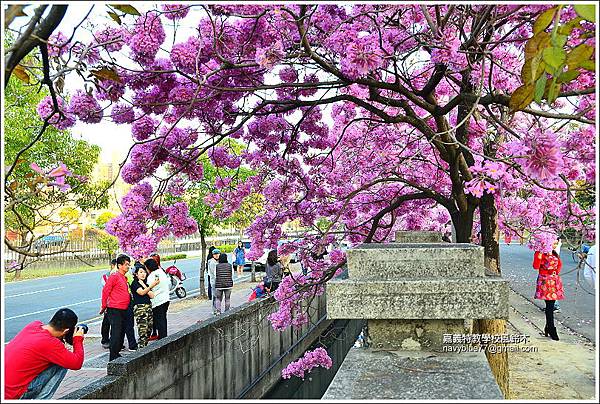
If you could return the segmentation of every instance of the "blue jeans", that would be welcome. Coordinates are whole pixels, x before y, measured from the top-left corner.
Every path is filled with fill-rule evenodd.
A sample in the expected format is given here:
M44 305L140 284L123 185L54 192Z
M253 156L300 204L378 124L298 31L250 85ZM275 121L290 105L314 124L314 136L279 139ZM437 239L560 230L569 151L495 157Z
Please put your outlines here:
M32 380L29 385L27 390L20 399L51 399L54 394L67 373L67 369L55 364L52 364Z

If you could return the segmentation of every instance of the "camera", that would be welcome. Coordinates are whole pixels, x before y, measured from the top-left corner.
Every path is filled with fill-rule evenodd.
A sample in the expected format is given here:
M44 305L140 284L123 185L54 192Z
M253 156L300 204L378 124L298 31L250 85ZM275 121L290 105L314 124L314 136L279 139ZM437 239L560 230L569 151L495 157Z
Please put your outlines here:
M87 324L83 323L79 324L77 324L76 328L81 328L83 329L83 333L86 334L88 333L89 329Z

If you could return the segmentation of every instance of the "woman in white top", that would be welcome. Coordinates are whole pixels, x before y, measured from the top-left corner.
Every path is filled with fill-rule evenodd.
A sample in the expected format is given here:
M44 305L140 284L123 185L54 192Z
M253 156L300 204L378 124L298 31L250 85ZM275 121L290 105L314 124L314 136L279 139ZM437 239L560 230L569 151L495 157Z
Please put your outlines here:
M148 284L152 284L157 278L161 282L152 289L154 296L151 300L153 315L153 319L154 325L158 333L158 340L167 336L167 313L170 302L170 293L169 288L170 280L167 274L159 267L157 262L153 259L148 259L144 264L150 272L147 279Z

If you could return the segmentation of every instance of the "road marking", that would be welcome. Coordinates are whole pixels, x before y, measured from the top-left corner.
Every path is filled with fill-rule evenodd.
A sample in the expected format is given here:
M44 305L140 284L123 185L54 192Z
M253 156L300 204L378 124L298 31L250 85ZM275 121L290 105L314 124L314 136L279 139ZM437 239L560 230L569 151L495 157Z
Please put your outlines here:
M29 292L12 295L8 295L4 297L7 298L8 298L21 296L33 294L41 293L54 290L63 289L66 287L55 287L57 288L53 288L37 291Z
M101 300L101 298L96 298L98 299L93 299L76 303L68 304L57 307L42 310L34 312L19 315L10 317L3 319L6 321L13 319L29 316L49 311L57 310L65 307L69 307L88 303Z

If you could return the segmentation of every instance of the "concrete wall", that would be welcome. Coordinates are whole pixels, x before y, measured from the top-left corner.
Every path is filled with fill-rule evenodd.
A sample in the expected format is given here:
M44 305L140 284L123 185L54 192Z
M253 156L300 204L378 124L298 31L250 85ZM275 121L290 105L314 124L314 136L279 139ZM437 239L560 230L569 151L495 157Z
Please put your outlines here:
M64 397L64 399L215 399L260 398L279 380L282 369L302 354L331 322L324 319L326 307L325 296L313 299L308 310L311 320L309 324L297 329L290 328L283 332L275 331L266 317L278 307L273 298L247 303L232 310L226 315L204 321L153 343L137 352L109 363L105 377Z

